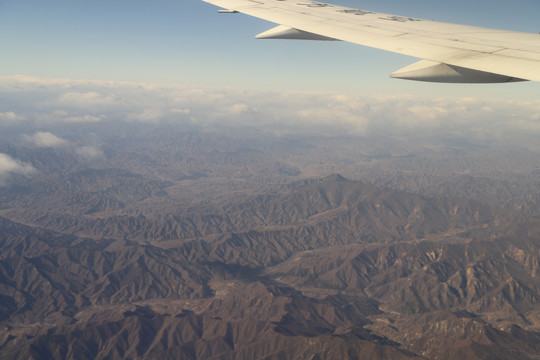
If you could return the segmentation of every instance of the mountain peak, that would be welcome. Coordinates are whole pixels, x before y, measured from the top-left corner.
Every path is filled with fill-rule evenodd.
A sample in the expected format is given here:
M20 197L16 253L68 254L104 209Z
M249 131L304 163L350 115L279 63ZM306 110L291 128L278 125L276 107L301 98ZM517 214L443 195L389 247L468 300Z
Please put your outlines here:
M346 179L346 178L339 174L332 174L330 175L325 177L319 178L313 178L301 180L292 184L294 186L313 185L322 184L341 183L350 182L351 180Z
M319 180L322 182L346 182L351 181L339 174L333 174Z

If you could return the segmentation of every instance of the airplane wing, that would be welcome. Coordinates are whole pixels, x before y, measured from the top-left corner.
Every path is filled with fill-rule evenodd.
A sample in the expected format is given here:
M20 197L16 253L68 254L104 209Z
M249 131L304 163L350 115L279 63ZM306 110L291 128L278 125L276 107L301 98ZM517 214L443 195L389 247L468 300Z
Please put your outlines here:
M239 12L279 24L278 26L257 36L262 39L341 40L411 56L423 59L391 74L392 77L424 81L463 83L490 83L532 80L540 82L540 35L439 22L345 7L313 1L293 0L202 0L223 8L220 12Z

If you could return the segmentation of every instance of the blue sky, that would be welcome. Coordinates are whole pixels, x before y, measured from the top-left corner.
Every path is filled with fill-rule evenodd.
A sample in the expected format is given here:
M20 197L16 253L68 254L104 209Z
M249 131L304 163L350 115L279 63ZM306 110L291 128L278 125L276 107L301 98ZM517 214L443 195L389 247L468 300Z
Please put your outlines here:
M435 93L445 96L478 96L534 98L540 87L537 83L501 85L477 85L473 86L426 84L389 79L388 74L397 69L414 62L412 58L345 43L254 40L253 36L271 27L270 23L243 15L217 15L217 8L197 0L97 0L93 1L73 0L0 0L0 76L19 74L55 78L163 83L215 87L231 87L251 89L334 91L352 93L416 93L426 95ZM338 0L332 2L352 7L438 20L531 32L540 32L540 0L503 1L426 1L368 0L364 1Z

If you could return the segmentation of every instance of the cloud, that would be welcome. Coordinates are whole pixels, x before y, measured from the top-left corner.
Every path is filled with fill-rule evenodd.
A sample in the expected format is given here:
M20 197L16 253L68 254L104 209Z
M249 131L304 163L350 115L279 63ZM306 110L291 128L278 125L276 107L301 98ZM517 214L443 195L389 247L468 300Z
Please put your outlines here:
M67 117L63 120L66 122L71 123L95 123L100 122L106 117L103 115L99 116L87 115L80 115L82 116L77 116Z
M249 105L245 104L234 104L227 109L229 113L233 115L245 113L252 112Z
M42 132L38 132L31 136L25 136L25 139L30 142L39 147L50 147L54 148L59 147L63 147L69 145L69 142L49 132L40 131Z
M91 146L85 146L76 149L76 153L83 158L87 160L92 160L100 158L104 156L104 154L101 150Z
M186 115L191 113L191 110L189 109L171 109L171 113L177 114L181 114Z
M0 113L0 121L14 121L19 119L19 117L13 111L9 111L9 112Z
M36 169L30 164L19 161L14 159L6 154L0 153L0 186L5 185L9 176L14 174L18 174L26 176L29 176L36 172Z
M40 129L59 124L73 126L84 124L106 125L112 122L141 122L149 124L174 124L189 123L209 129L227 127L251 127L280 134L348 135L423 136L449 136L477 141L496 141L522 146L524 138L528 146L535 144L540 133L540 100L511 99L506 100L466 96L462 98L424 97L409 95L362 95L334 92L249 91L236 89L219 89L203 88L184 85L164 85L133 83L43 79L27 77L0 77L0 96L8 98L0 108L0 124L7 124L15 118L34 123Z
M134 121L146 123L157 123L159 122L162 117L163 119L164 113L159 109L146 108L139 111L141 112L132 113L127 116L128 121Z

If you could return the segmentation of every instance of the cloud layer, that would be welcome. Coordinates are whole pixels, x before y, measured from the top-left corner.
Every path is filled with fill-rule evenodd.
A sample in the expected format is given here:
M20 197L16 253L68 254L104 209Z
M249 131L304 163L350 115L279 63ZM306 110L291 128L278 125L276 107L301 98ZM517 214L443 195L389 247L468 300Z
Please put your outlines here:
M420 98L408 95L395 96L357 96L335 93L298 93L255 91L246 91L234 89L209 89L181 86L109 82L44 79L20 76L0 78L0 95L9 100L0 104L0 126L11 126L24 123L43 128L65 124L109 123L114 122L161 124L188 123L203 127L252 127L284 134L296 133L341 135L436 136L448 136L476 141L493 141L539 149L536 139L540 136L540 101L529 101L470 98ZM33 134L29 140L38 146L56 147L66 145L61 139L48 132Z

